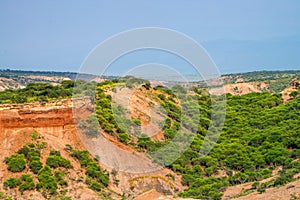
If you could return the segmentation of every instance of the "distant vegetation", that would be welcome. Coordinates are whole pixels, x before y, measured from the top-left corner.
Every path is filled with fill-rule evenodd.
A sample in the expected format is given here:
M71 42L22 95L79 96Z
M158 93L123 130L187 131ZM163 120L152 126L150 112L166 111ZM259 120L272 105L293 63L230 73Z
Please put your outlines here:
M11 78L15 80L18 80L20 76L47 76L62 77L71 78L69 79L75 80L78 75L77 73L73 72L63 72L45 71L31 71L15 70L3 69L1 70L0 71L0 77ZM96 76L88 75L94 77Z
M10 78L17 81L20 80L24 81L28 83L26 77L29 76L41 76L56 77L60 77L67 78L73 80L81 79L82 80L89 81L95 78L97 78L100 76L90 74L86 74L74 72L67 72L47 71L34 71L20 70L0 69L0 77L9 78ZM102 78L109 79L113 79L118 77L115 76L102 76Z
M223 78L224 76L225 82L226 83L235 83L239 77L240 78L243 79L243 82L249 82L264 81L275 80L285 78L291 79L294 78L300 78L300 71L298 70L285 70L283 71L259 71L243 73L239 73L222 75Z
M67 84L67 82L64 82L64 84L60 86L54 86L50 84L46 83L32 83L28 84L26 88L22 89L12 90L8 89L2 92L0 92L0 102L3 103L23 103L39 101L42 102L46 102L49 100L54 99L58 99L69 98L72 94L72 85Z
M286 71L261 71L244 73L240 73L224 75L222 76L223 78L224 84L230 84L240 82L264 82L269 84L269 88L271 93L277 93L283 91L286 87L290 86L291 83L294 78L300 78L300 71L294 70L288 70Z
M51 100L71 98L71 97L75 97L91 95L95 89L95 82L87 82L80 80L76 81L63 81L60 85L55 85L48 83L29 83L26 88L14 90L8 89L0 93L0 104L9 103L26 103L39 101L40 102L47 102ZM75 89L73 91L74 85L76 85Z

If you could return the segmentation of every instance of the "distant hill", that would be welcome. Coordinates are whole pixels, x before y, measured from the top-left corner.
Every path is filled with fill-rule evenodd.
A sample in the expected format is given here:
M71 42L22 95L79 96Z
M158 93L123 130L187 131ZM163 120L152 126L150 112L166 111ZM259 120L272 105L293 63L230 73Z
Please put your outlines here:
M65 72L43 71L32 71L12 70L6 69L4 70L0 70L0 91L2 91L6 89L16 89L23 88L30 83L37 82L50 83L55 85L60 83L64 80L74 80L78 78L82 80L89 81L97 79L99 77L95 75L85 74L80 74L73 72Z
M259 71L243 73L230 74L222 76L222 79L225 85L230 84L248 83L267 84L269 87L268 91L272 93L280 92L284 90L285 88L289 87L293 79L299 79L300 77L300 70L287 70L285 71ZM265 91L267 90L262 90Z
M237 73L221 75L224 81L225 84L230 83L249 82L263 81L272 80L286 78L299 78L300 76L300 70L286 70L282 71L258 71L242 73Z

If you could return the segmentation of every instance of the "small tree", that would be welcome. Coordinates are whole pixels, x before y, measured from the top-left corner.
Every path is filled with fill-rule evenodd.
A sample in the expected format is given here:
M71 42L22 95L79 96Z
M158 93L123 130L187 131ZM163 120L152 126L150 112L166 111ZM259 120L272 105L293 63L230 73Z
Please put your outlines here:
M130 140L130 135L126 133L120 133L119 136L121 142L127 144L128 144L128 143Z

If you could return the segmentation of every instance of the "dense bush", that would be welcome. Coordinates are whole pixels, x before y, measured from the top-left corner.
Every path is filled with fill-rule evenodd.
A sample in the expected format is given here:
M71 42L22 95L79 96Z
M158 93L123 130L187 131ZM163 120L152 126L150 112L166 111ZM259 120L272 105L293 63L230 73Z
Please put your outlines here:
M61 155L60 151L55 150L51 150L50 152L50 156L61 156Z
M33 178L30 174L22 174L21 177L17 178L9 178L5 181L4 182L4 187L9 187L10 189L18 187L20 192L22 193L23 192L26 190L34 190L35 188L35 184Z
M101 169L98 164L94 162L90 162L87 167L86 171L86 175L97 180L97 182L102 184L107 187L109 183L109 178L108 174L104 173Z
M71 156L75 158L80 162L82 168L83 167L87 167L85 166L89 165L87 164L93 160L91 159L88 151L86 150L74 150L72 149L70 153L70 157Z
M34 160L30 162L29 166L33 173L36 174L37 174L42 167L43 167L43 163L39 160Z
M258 187L259 192L263 192L267 188L282 185L292 180L292 176L300 169L295 166L298 164L292 164L292 160L300 156L297 152L298 146L300 114L300 98L298 97L285 104L282 104L282 99L280 94L259 93L252 93L247 95L237 96L227 95L227 112L223 132L209 155L198 159L197 155L203 143L203 136L197 135L190 147L179 159L170 166L175 172L183 175L182 183L190 187L180 195L184 197L205 198L218 199L218 194L222 193L223 187L220 187L216 184L209 184L210 189L213 193L205 192L206 184L198 184L199 181L214 174L218 170L225 170L229 177L215 180L225 184L235 185L250 182L259 181L271 176L273 170L276 166L283 165L285 169L276 180L267 184ZM203 167L205 173L195 173L195 167L199 165ZM237 171L233 176L232 170Z
M20 172L24 170L26 166L26 160L24 155L22 154L18 154L16 153L9 157L6 157L5 160L8 167L8 171L9 170L13 172Z
M129 142L131 137L130 136L129 134L125 133L120 133L119 136L120 141L123 143L128 144L128 142Z
M47 165L41 169L38 174L38 178L39 182L36 187L37 187L37 190L44 189L42 190L47 191L51 194L55 194L58 187L57 184L55 177L53 176L51 168Z
M29 167L34 174L37 174L42 167L43 165L41 161L40 162L40 157L41 153L37 146L36 145L32 143L24 145L20 150L19 148L18 153L24 155L29 162Z
M104 187L96 181L92 180L91 181L89 184L90 186L89 187L93 190L98 191L98 192L102 190L100 189Z
M8 178L8 179L4 181L3 185L5 186L3 187L9 187L11 189L17 187L17 180L14 178Z
M34 190L35 188L35 184L33 180L33 177L31 175L27 174L23 174L19 179L19 190L22 192L26 190Z
M53 168L62 167L66 168L70 168L72 167L71 162L67 159L64 158L60 156L55 155L51 155L47 158L46 163L46 164Z

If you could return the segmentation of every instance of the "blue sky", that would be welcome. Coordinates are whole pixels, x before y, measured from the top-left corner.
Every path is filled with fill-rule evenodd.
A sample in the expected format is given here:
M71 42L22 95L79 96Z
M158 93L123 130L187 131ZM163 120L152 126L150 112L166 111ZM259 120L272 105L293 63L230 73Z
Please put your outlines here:
M206 49L222 73L265 70L300 69L300 1L294 0L260 0L244 1L232 0L220 1L212 0L208 1L198 0L125 0L102 0L67 0L61 1L57 0L41 1L1 0L0 5L0 68L35 70L77 71L89 52L98 44L113 35L129 29L143 27L162 27L177 30L193 38ZM146 56L132 56L118 63L122 65L129 65L146 61L147 59L137 60Z

